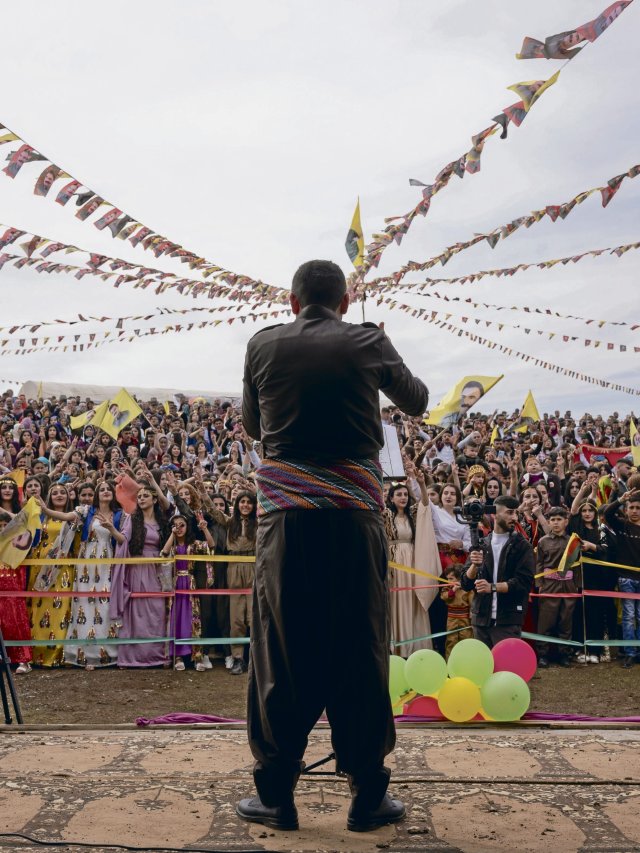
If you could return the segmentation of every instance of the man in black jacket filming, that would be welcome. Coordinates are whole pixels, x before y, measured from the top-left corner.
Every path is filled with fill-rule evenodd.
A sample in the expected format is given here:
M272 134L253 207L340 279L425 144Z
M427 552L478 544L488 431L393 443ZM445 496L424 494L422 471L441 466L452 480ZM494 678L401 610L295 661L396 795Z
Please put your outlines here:
M461 585L464 590L475 590L472 606L472 625L475 638L492 647L501 640L510 637L520 637L534 574L535 561L532 546L515 529L519 503L515 497L501 496L495 500L496 510L494 532L484 540L483 548L471 551L461 578Z

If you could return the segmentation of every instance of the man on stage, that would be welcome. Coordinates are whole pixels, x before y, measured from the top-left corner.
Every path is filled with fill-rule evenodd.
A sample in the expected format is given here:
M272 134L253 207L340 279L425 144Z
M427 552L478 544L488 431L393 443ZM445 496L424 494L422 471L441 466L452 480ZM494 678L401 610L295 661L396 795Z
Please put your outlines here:
M262 441L265 459L257 473L259 513L249 668L248 735L255 762L254 781L259 796L238 802L237 813L245 819L279 829L297 829L298 819L293 796L309 734L325 708L331 729L338 771L347 775L352 795L347 828L363 832L403 818L404 804L386 795L390 773L383 763L396 741L388 688L389 622L386 540L382 520L382 476L377 458L383 443L378 394L380 390L408 415L423 415L428 403L428 388L411 374L383 331L371 323L351 324L341 321L350 304L344 274L332 261L313 260L301 265L293 279L290 300L295 322L263 329L248 342L244 374L243 424L248 434Z

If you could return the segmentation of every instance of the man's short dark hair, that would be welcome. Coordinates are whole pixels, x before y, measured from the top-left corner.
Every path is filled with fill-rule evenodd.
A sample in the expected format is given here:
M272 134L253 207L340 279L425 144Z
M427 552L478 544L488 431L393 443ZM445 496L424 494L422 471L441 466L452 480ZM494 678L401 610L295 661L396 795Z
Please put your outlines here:
M568 519L569 515L568 511L565 507L561 506L554 506L549 510L547 514L547 518L550 519L553 517L560 517Z
M292 292L297 298L302 308L313 304L322 306L333 310L337 309L346 292L346 280L343 272L334 262L323 260L311 260L300 266L294 275L292 282Z
M518 509L519 505L519 501L515 497L508 495L503 495L495 498L494 505L497 507L503 507L507 509L513 510Z

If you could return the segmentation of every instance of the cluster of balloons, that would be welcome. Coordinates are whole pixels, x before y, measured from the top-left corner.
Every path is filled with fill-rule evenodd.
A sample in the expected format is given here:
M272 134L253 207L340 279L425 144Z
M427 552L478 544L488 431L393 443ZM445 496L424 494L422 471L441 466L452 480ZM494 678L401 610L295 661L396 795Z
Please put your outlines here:
M400 713L409 692L421 695L410 702L406 709L411 714L444 718L456 722L465 722L476 719L506 722L520 719L530 706L530 692L527 683L535 673L537 664L535 652L525 641L515 638L507 638L490 649L483 643L474 639L465 639L455 645L447 661L436 651L426 649L415 652L406 660L393 654L390 659L390 677L389 686L394 712Z

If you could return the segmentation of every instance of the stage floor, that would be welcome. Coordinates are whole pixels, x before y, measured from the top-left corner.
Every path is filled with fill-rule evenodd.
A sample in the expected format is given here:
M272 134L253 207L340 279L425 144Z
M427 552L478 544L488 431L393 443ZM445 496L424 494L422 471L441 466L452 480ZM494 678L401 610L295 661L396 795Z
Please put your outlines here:
M399 729L397 748L389 762L393 770L391 792L406 801L408 814L403 823L364 835L345 831L349 795L345 780L327 773L301 778L297 792L301 830L283 834L238 820L233 807L238 798L251 794L251 759L243 729L202 729L15 730L8 726L0 729L0 832L21 832L41 839L81 843L134 845L145 849L182 847L228 851L346 851L447 851L502 851L624 853L640 850L640 730L548 728L459 728L426 726ZM319 728L313 733L307 755L308 764L330 752L329 731ZM0 846L29 851L45 848L0 837ZM56 850L79 850L65 845Z

